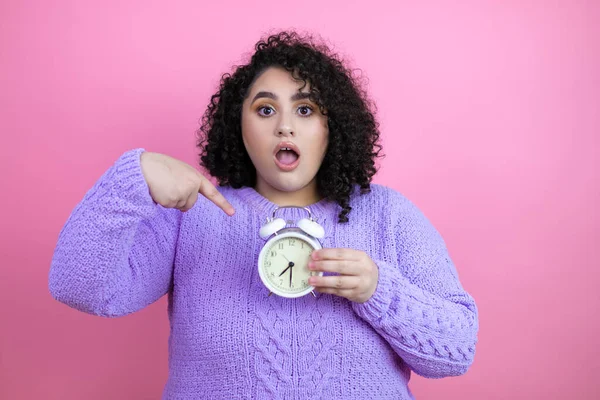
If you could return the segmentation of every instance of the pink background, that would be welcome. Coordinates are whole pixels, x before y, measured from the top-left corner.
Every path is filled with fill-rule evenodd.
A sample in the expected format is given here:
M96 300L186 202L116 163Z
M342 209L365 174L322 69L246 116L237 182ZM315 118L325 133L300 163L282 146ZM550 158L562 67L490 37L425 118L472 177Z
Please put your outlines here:
M558 1L366 2L306 0L299 2L228 2L100 1L3 1L0 5L0 189L0 253L0 399L159 399L166 376L168 324L165 298L136 314L113 320L84 315L54 301L47 291L48 268L59 231L73 207L106 168L125 150L141 146L195 163L194 130L221 73L238 63L262 34L270 29L293 27L320 32L369 77L369 89L378 104L387 157L375 181L397 188L419 205L445 237L465 288L478 300L481 329L475 364L466 376L430 381L416 376L410 385L419 399L600 399L600 320L596 313L600 305L599 225L600 43L600 6L594 1Z

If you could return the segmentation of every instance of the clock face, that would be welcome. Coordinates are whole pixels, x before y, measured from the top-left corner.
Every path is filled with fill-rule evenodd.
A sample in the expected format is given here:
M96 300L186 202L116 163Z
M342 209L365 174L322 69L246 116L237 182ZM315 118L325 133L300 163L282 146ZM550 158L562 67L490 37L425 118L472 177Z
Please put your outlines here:
M275 294L286 297L298 297L309 293L314 288L308 284L308 278L315 273L308 269L308 263L312 252L321 247L315 240L305 235L294 232L288 232L280 234L269 240L261 252L259 259L259 272L264 284Z

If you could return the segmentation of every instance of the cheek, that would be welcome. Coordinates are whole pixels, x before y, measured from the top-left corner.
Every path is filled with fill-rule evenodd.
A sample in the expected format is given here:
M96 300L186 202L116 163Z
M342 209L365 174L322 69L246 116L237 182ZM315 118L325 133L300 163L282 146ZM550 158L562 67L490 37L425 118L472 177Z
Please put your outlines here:
M317 167L319 167L325 156L327 150L328 144L328 132L321 127L319 131L311 137L309 143L311 163L312 164Z
M317 154L319 154L322 160L327 150L328 145L329 141L329 135L328 128L326 124L325 125L321 124L319 128L320 128L318 136L314 142L317 144L318 148Z
M242 116L242 136L243 142L249 154L254 154L260 149L261 145L264 141L260 137L260 131L256 125L252 118Z
M262 160L265 159L264 155L266 147L264 141L259 138L259 136L250 131L249 133L248 131L244 134L243 132L243 140L246 150L252 159L254 163L261 163Z

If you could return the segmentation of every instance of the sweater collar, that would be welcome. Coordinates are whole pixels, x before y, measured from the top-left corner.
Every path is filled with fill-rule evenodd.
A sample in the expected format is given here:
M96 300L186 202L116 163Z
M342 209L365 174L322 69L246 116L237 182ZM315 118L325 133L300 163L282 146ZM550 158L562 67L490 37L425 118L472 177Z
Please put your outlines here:
M251 206L259 215L261 219L271 218L274 211L278 206L263 196L251 187L243 187L234 191L243 201ZM306 207L311 211L313 218L322 223L334 223L337 219L337 214L341 209L335 202L325 199L323 199ZM282 209L277 212L276 217L281 217L287 220L298 220L309 216L302 208L290 208L288 209Z

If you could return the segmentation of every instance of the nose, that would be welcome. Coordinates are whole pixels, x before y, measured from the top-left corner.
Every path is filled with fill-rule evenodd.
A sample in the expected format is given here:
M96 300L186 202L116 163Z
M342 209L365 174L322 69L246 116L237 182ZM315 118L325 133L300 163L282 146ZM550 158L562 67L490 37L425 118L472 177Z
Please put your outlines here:
M288 127L280 127L282 128L278 129L278 136L284 136L282 137L290 136L294 137L294 132Z
M294 128L293 128L291 119L283 116L280 119L277 129L277 136L284 136L282 137L290 136L294 136Z

